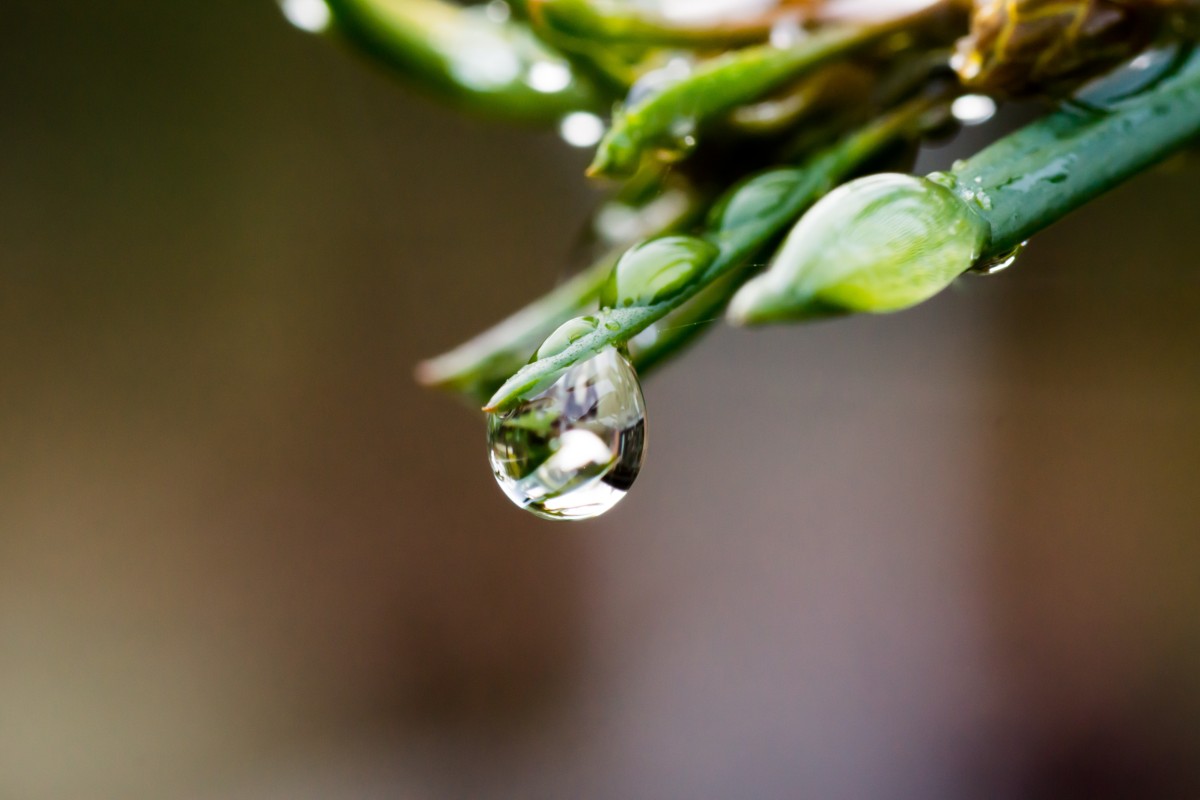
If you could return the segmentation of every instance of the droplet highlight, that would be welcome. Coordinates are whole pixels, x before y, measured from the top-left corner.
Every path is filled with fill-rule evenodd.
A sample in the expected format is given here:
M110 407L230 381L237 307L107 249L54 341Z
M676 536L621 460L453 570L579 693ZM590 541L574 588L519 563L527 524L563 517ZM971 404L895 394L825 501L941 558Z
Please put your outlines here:
M627 359L614 348L609 348L594 357L571 368L549 388L506 413L491 415L488 422L488 447L490 464L497 482L512 502L537 516L552 520L583 520L597 517L612 508L625 496L640 471L645 449L645 403L636 373Z
M1000 273L1013 265L1029 243L1023 242L1007 252L981 260L972 266L968 271L974 274L982 276L990 276Z

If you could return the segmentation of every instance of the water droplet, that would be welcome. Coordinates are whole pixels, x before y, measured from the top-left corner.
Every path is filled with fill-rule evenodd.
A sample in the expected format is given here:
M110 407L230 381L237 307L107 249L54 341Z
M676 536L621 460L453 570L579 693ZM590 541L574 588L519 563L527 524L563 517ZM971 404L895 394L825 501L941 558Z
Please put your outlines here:
M628 250L619 260L601 297L601 304L610 307L648 306L666 299L680 292L693 281L696 276L710 265L719 252L716 246L702 239L690 236L676 235L651 239Z
M963 198L978 208L985 211L991 210L993 206L991 198L983 189L964 189L962 193Z
M979 94L966 94L955 99L951 106L951 114L961 123L968 126L979 125L990 120L997 113L997 104L990 96Z
M976 275L989 276L997 274L1011 267L1026 247L1027 242L1023 242L1007 252L982 260L973 265L968 271Z
M595 114L580 111L568 114L560 121L559 132L562 139L567 143L575 147L585 148L594 146L602 139L605 132L605 126L603 120Z
M489 459L497 482L512 502L538 516L555 520L586 520L605 513L624 497L639 473L645 448L645 403L635 371L627 359L612 347L573 367L545 391L508 412L488 418Z
M295 27L308 33L321 33L327 29L331 21L331 11L323 0L279 0L279 6L285 18Z

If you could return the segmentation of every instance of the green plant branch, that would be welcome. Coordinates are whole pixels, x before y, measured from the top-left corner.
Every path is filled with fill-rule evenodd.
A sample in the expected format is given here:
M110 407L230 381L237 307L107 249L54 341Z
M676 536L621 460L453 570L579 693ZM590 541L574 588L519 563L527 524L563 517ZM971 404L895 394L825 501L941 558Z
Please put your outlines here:
M1168 78L1102 112L1074 109L1058 111L1000 140L946 173L934 173L924 178L898 174L876 174L851 182L821 201L798 222L766 272L746 284L731 301L728 317L735 324L751 325L798 321L850 313L886 313L904 309L933 297L975 264L1003 260L1028 238L1118 184L1200 137L1200 50L1194 50Z
M1005 253L1065 215L1168 156L1200 136L1200 50L1193 50L1175 73L1148 90L1101 111L1066 109L1052 114L1000 140L955 167L948 173L956 190L989 225L991 234L984 256Z
M766 45L745 48L714 59L702 65L691 75L619 113L599 147L588 173L595 176L615 176L629 174L638 168L646 154L657 148L674 149L695 127L722 116L739 106L752 102L822 66L854 54L899 31L911 33L913 28L937 17L929 8L917 13L869 23L849 24L826 28L789 47Z
M635 6L593 2L589 0L529 0L528 10L536 25L558 34L587 39L618 43L690 48L725 47L764 41L780 15L765 13L744 19L691 22L674 20L664 15L645 11Z
M573 365L611 346L619 346L681 306L706 287L737 268L783 232L809 205L894 141L921 132L932 107L939 102L925 98L908 103L811 158L803 168L773 169L751 180L731 192L700 239L716 249L716 257L693 282L675 294L653 304L601 310L595 330L580 337L560 352L541 358L517 371L493 396L484 409L490 412L507 410L532 391L553 381Z

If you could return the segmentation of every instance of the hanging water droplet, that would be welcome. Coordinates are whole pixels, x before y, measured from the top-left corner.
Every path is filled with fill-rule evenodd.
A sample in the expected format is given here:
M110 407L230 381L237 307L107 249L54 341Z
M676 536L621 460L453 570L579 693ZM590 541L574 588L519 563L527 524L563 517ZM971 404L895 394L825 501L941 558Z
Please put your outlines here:
M555 520L585 520L604 514L624 497L639 473L645 448L645 403L633 365L613 347L571 368L549 388L506 413L491 415L488 425L489 458L497 483L514 503L540 517Z
M693 236L675 235L655 238L631 248L620 258L602 294L601 303L608 307L648 306L666 299L681 291L714 260L719 251L711 243Z
M1023 251L1028 243L1024 241L1007 252L979 261L967 271L977 275L990 276L999 273L1011 267Z

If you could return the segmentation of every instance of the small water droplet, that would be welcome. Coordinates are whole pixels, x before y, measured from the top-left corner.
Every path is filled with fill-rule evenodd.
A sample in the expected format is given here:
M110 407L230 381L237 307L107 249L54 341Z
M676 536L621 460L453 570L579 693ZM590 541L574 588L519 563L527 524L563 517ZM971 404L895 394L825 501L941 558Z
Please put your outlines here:
M968 190L963 191L963 198L981 210L988 211L993 208L991 197L983 189Z
M601 304L610 307L647 306L665 300L681 291L691 283L697 275L709 266L718 254L718 248L705 240L690 236L676 235L651 239L628 250L619 260L602 294Z
M604 514L625 496L640 471L645 449L645 402L633 365L613 347L572 368L545 391L504 414L491 415L488 424L489 459L498 485L515 504L540 517L555 520L585 520Z
M1027 242L1023 242L1007 252L979 261L967 271L982 276L989 276L997 274L1011 267L1026 247Z

